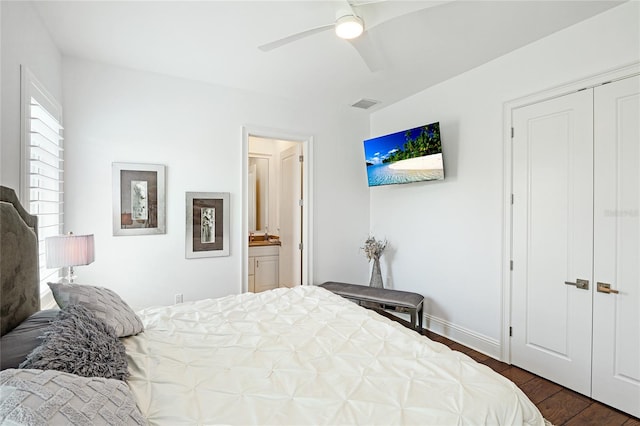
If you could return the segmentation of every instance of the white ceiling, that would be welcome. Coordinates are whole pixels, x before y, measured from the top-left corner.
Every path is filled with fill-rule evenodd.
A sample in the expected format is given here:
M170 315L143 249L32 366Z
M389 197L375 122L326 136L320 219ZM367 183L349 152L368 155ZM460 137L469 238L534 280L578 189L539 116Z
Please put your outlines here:
M337 38L331 30L314 34L268 52L259 51L258 46L304 30L332 23L342 1L50 1L35 2L38 13L63 54L102 62L274 95L333 105L350 105L362 98L378 100L381 106L387 105L534 41L620 4L616 0L526 1L483 1L373 0L354 0L355 9L365 20L366 38L357 41L361 49L376 53L376 63L380 70L371 72L352 43Z

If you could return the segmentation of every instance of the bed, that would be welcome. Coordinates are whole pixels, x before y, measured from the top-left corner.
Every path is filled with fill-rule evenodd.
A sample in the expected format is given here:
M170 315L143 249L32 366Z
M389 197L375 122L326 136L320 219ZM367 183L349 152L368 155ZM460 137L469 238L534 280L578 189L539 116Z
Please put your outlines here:
M545 425L542 415L517 386L489 368L380 315L317 286L307 286L243 294L128 312L126 303L108 289L90 286L66 287L51 287L62 309L56 318L80 314L98 318L89 336L104 335L111 346L123 346L127 372L109 365L106 375L119 371L120 379L33 368L5 368L0 374L0 423L35 424L24 419L47 414L47 423L111 424L188 425L221 424L304 424L529 425ZM3 284L2 303L3 341L39 311L32 305L28 316L8 314L17 307L13 294L33 293L33 276ZM4 232L16 232L10 222L34 231L25 221L5 220L14 204L2 202L2 266L7 252L15 249L5 244ZM8 287L22 288L21 292L5 292ZM122 307L122 311L112 313L114 305ZM33 257L23 268L32 268Z

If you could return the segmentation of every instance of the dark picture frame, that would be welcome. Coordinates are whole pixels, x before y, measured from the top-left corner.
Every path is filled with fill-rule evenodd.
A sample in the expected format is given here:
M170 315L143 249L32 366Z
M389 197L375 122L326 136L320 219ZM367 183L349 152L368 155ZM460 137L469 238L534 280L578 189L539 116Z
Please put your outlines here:
M112 193L113 215L113 236L166 234L166 230L165 165L134 163L114 163L112 165Z
M229 206L230 194L225 192L186 192L186 250L185 255L187 259L196 258L229 256Z

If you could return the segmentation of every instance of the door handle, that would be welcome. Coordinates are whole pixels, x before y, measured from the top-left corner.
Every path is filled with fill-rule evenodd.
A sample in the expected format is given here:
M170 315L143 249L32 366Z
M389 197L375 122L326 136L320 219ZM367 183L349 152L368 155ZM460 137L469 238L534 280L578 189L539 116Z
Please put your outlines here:
M588 290L589 288L589 280L580 279L576 279L576 282L565 281L566 286L567 285L572 285L579 289Z
M598 282L597 285L597 291L602 293L611 294L619 294L619 291L614 289L610 289L611 285L607 283Z

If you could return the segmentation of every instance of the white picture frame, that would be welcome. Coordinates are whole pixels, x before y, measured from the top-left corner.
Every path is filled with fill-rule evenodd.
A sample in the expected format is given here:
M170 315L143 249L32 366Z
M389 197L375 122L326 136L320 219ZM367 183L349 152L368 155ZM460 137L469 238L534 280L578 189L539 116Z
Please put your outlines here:
M230 240L229 229L230 215L229 217L230 196L229 192L186 192L186 221L185 244L185 255L186 259L229 256L229 246Z
M157 164L127 163L113 162L112 167L112 208L113 236L166 234L166 228L166 166Z

